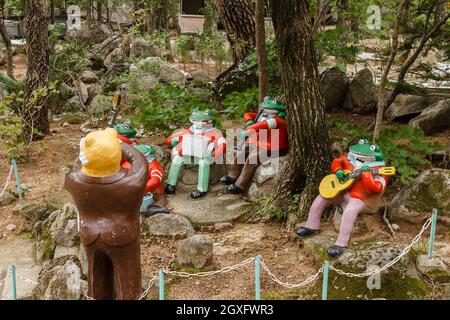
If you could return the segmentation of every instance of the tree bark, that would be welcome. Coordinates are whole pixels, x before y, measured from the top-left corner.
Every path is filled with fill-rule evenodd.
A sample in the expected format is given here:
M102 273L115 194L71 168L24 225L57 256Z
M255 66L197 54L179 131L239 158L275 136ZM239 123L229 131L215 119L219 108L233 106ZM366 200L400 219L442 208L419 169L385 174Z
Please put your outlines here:
M28 46L27 55L28 60L27 65L25 102L20 111L25 124L23 131L23 137L28 139L40 137L40 134L49 134L49 124L47 115L48 109L48 104L47 102L48 94L35 95L37 89L47 89L49 81L48 77L49 71L49 62L48 29L47 25L48 21L48 4L47 0L37 0L33 1L26 1L25 6L25 35Z
M10 78L14 79L14 72L12 48L11 41L4 24L4 21L1 21L0 26L0 33L2 37L5 44L6 53L7 57L7 74Z
M288 213L287 220L288 229L293 229L306 217L312 202L318 193L318 186L324 174L328 172L331 159L328 131L325 115L324 101L319 86L319 75L312 35L312 29L307 0L271 0L272 17L280 60L288 127L289 151L287 163L278 181L278 186L268 204L268 209L286 212L288 206L292 201L292 192L301 191L298 210Z
M55 0L51 0L50 3L50 12L51 20L51 24L55 24L56 23L55 10Z
M97 21L100 22L102 21L102 5L101 1L97 1Z
M267 53L265 41L265 25L264 4L264 0L256 0L256 49L258 64L258 73L259 101L261 102L268 93L268 85L267 62Z
M246 57L255 47L256 42L255 27L255 22L254 18L255 14L255 7L252 0L216 0L216 2L220 18L224 26L227 36L232 48L234 64L243 61Z

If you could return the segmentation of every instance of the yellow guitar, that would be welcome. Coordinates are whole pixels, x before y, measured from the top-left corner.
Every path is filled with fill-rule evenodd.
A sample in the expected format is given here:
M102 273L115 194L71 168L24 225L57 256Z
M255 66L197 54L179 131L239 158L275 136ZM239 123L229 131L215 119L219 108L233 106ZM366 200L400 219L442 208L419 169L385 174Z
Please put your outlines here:
M338 195L342 191L348 189L356 180L361 175L360 171L351 172L350 170L343 170L345 175L344 179L341 183L335 174L331 174L324 177L321 182L319 186L319 192L321 196L328 199L333 198ZM395 167L384 167L377 169L371 169L371 172L375 175L381 175L390 176L395 175Z

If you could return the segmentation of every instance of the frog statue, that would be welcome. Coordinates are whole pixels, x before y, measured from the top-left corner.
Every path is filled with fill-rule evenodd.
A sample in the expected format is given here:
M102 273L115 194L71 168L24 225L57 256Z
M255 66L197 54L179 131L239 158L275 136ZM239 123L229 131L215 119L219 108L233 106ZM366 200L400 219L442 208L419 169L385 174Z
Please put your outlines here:
M331 204L340 205L344 208L338 237L334 245L328 247L328 256L333 257L340 256L345 250L348 244L353 227L357 217L362 211L371 212L376 212L380 205L381 199L386 187L390 173L384 173L383 169L390 169L385 167L384 155L379 146L375 144L370 144L367 139L361 139L359 143L350 147L348 152L333 160L331 164L331 169L334 175L328 176L335 179L332 185L338 187L342 184L344 189L339 191L335 194L328 194L321 190L321 194L316 197L310 209L307 221L304 227L300 227L297 231L298 237L306 237L311 236L319 232L321 216L326 207ZM325 179L323 179L320 188L322 188Z
M132 127L129 123L125 122L126 123L117 123L114 125L114 129L116 130L118 134L118 138L123 142L129 144L138 144L136 137L137 132L135 128Z
M80 240L85 249L88 262L88 295L93 298L102 300L119 299L123 300L138 299L141 293L140 234L140 223L139 208L145 193L146 184L148 173L148 164L144 156L133 147L120 141L117 137L117 132L112 127L106 129L92 132L80 141L80 151L79 158L82 165L82 169L67 174L65 178L65 187L71 194L78 210L80 221ZM130 169L123 168L119 165L124 158L130 165Z
M174 195L176 191L176 186L180 171L184 164L199 164L197 189L191 193L191 199L198 199L205 196L208 190L209 180L210 165L223 155L226 150L226 141L220 130L215 127L215 117L210 110L193 110L189 119L192 124L189 128L176 131L166 139L166 145L172 148L172 160L165 189L165 193L169 195Z
M236 154L230 171L228 175L221 178L219 182L228 186L227 191L232 194L239 195L247 194L254 175L258 167L266 158L286 155L288 151L288 141L286 120L285 119L284 106L280 101L267 95L259 107L259 113L249 112L244 115L245 128L242 132L241 138L241 142L238 146Z

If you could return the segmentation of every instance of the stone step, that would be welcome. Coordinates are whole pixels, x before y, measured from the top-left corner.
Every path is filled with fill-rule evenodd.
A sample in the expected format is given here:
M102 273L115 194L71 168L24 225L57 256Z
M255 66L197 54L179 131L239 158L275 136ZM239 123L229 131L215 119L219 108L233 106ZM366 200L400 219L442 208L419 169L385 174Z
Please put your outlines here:
M32 297L32 292L34 288L38 278L40 270L40 267L33 265L22 265L16 267L16 288L17 300L30 300ZM9 270L3 290L0 290L1 294L0 300L12 300L12 281L11 266L7 266L9 267L1 272L4 280L6 273L6 271Z

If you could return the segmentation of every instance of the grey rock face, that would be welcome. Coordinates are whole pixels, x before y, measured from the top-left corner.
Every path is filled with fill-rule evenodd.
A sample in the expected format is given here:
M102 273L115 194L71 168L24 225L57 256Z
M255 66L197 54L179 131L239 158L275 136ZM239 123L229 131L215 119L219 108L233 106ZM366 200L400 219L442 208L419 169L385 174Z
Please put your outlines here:
M184 240L180 245L178 252L177 258L178 262L182 265L188 265L192 266L196 268L202 268L206 266L213 261L213 241L209 237L201 235L195 235Z

